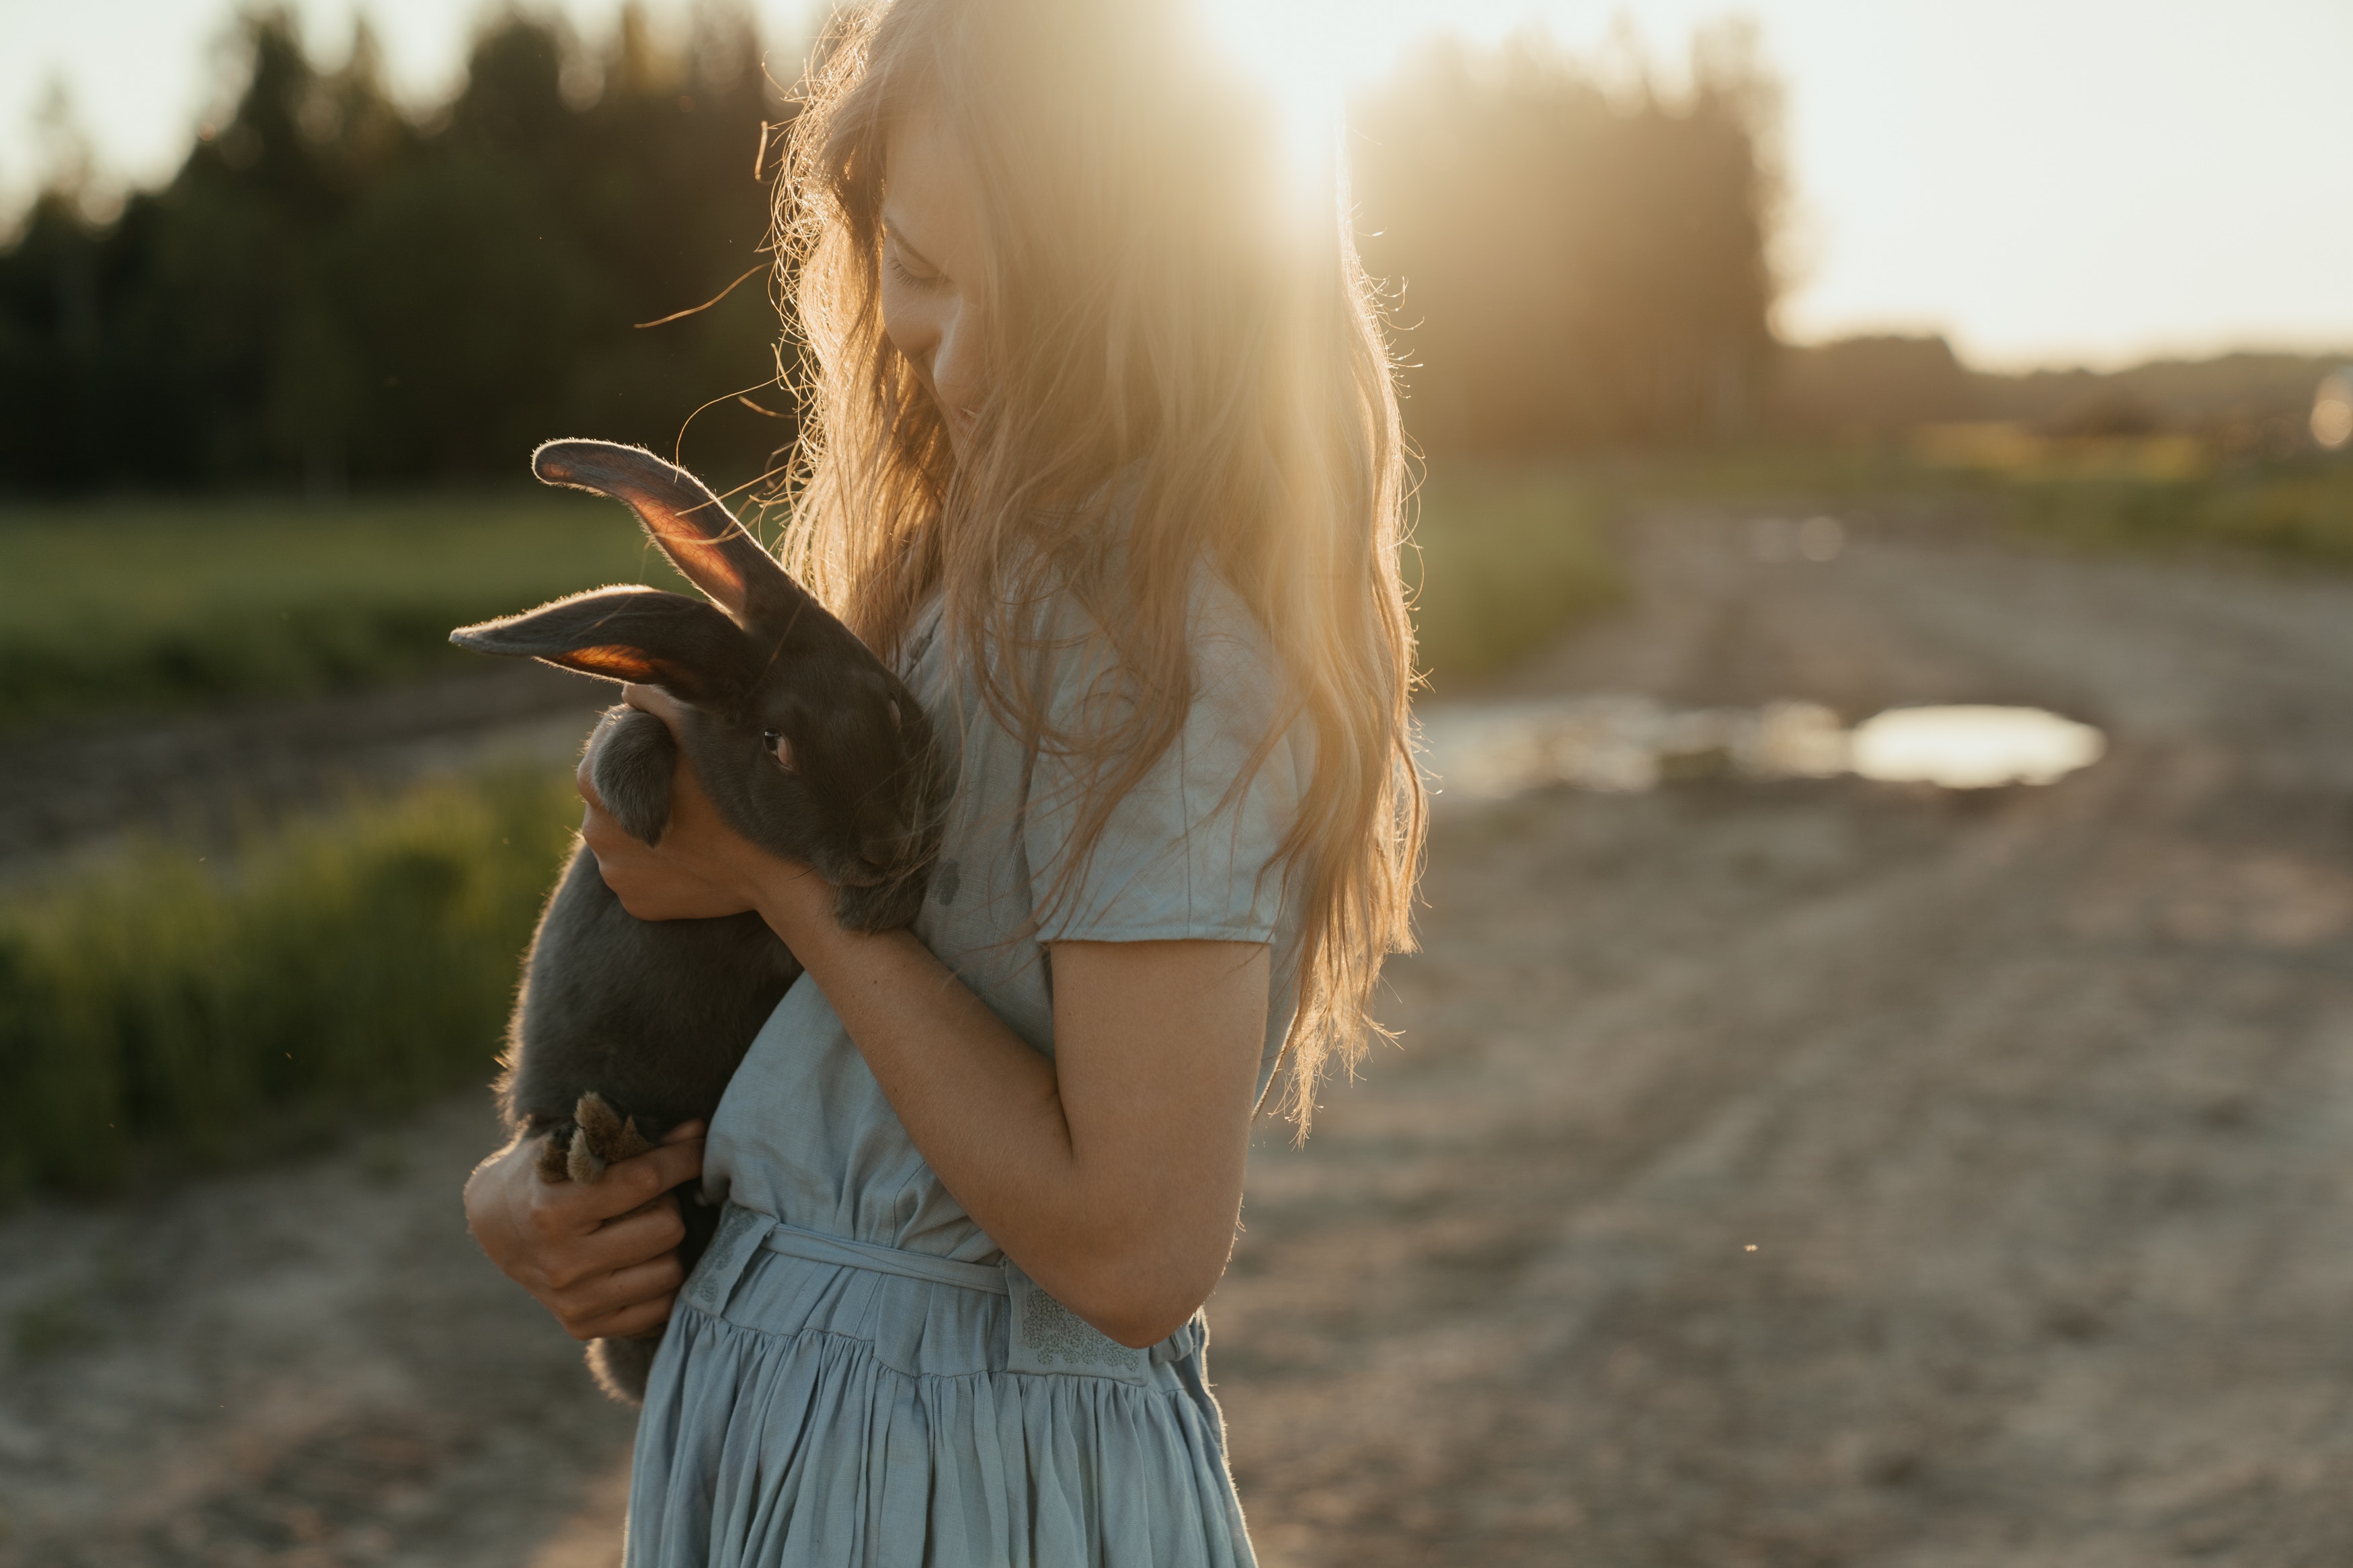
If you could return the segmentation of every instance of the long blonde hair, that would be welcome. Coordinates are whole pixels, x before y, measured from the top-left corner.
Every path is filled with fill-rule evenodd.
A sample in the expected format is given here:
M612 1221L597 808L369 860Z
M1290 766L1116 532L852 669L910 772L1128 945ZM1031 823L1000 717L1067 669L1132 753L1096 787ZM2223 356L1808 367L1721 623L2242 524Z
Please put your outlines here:
M1361 1054L1382 959L1410 945L1409 906L1423 837L1424 801L1409 740L1413 640L1397 567L1405 465L1392 372L1371 289L1359 266L1335 169L1319 199L1303 195L1266 105L1213 68L1168 0L886 0L837 26L813 70L776 196L777 252L806 344L805 421L783 546L786 563L877 648L894 647L934 590L995 713L1033 742L1081 752L1093 782L1066 866L1083 865L1116 802L1175 741L1194 693L1187 616L1195 570L1206 565L1242 598L1276 653L1298 706L1261 743L1261 759L1302 716L1314 732L1314 773L1281 860L1303 915L1298 1013L1288 1040L1287 1108L1304 1132L1321 1070ZM973 168L988 253L989 397L961 463L931 397L883 333L880 304L884 149L892 123L917 101L942 119ZM1039 637L1037 607L1056 594L1074 595L1110 644L1138 700L1119 725L1082 734L1049 733L1034 660L1001 657ZM1101 503L1115 477L1128 519L1113 550Z

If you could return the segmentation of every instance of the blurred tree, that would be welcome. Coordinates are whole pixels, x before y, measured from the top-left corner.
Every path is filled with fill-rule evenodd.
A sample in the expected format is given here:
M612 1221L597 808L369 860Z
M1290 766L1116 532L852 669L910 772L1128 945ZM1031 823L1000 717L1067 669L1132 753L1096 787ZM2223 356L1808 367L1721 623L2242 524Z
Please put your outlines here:
M756 475L791 429L728 398L776 374L776 321L756 283L712 310L642 331L635 326L701 303L763 260L768 199L751 167L764 121L781 115L745 12L701 7L683 50L666 52L634 6L599 61L557 24L509 12L478 35L461 89L445 110L423 120L406 115L383 89L378 47L363 22L343 68L323 72L309 59L287 12L260 11L247 22L246 79L225 124L206 128L171 182L132 196L113 222L91 222L79 191L54 178L0 255L0 486L58 489L122 483L289 483L332 493L349 482L516 475L531 445L552 435L586 433L671 447L698 405L721 400L693 428L692 458L718 474Z
M1962 421L1982 416L1984 403L1978 379L1961 363L1944 337L1877 334L1784 350L1773 392L1772 415L1776 427L1797 436L1846 437L1898 435L1924 423Z
M1770 367L1773 281L1767 254L1777 189L1767 152L1778 115L1778 92L1757 64L1748 33L1738 28L1703 34L1694 44L1690 89L1678 96L1657 89L1646 69L1615 91L1586 66L1534 36L1486 55L1436 44L1358 106L1353 146L1366 265L1393 286L1408 371L1408 426L1429 451L1525 452L1609 442L1692 438L1743 429L1752 421Z
M2306 450L2312 384L2338 363L2335 356L2240 352L2201 360L2158 360L2112 371L2043 369L2022 374L1979 371L1964 363L1943 337L1870 335L1782 349L1778 358L1768 418L1776 433L1797 437L1881 441L1901 438L1926 423L1990 421L2029 426L2056 436L2134 436L2167 430L2199 436L2217 457L2233 460L2285 457Z

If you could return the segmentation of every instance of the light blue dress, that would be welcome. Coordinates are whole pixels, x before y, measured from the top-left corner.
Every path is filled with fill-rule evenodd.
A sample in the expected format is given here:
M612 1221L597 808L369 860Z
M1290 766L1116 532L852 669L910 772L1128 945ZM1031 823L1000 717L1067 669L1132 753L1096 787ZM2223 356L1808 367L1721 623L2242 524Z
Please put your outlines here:
M913 1145L825 997L805 975L758 1035L712 1124L705 1189L727 1201L719 1237L683 1289L654 1366L637 1443L628 1533L631 1568L881 1565L1218 1568L1254 1562L1225 1460L1220 1415L1206 1384L1202 1317L1146 1352L1117 1345L1033 1286L948 1194ZM1050 941L1207 938L1271 944L1272 1003L1258 1087L1262 1094L1295 1010L1299 920L1274 859L1306 784L1307 741L1296 723L1242 782L1281 708L1275 661L1238 598L1205 574L1192 598L1195 694L1180 739L1117 808L1098 849L1051 909L1032 908L1060 873L1083 783L1066 758L1031 752L988 715L933 610L910 641L905 673L958 755L958 786L917 935L1033 1047L1052 1056ZM1099 639L1040 653L1058 729L1122 694Z

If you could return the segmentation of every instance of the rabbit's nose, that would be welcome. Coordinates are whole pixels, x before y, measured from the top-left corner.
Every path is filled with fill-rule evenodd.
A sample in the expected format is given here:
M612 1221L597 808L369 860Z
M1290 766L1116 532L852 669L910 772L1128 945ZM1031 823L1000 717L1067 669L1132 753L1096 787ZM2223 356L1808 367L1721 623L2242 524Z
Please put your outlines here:
M917 850L919 836L902 823L893 813L882 808L864 810L857 826L856 847L860 858L876 869L888 872L899 868Z

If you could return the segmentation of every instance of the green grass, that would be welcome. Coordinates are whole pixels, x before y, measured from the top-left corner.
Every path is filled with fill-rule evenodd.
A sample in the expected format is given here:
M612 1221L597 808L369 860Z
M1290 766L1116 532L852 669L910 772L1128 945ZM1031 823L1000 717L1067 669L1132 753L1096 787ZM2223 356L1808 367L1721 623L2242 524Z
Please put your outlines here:
M364 1117L396 1112L458 1085L488 1080L518 975L518 960L578 816L568 782L533 775L438 784L252 837L224 871L165 843L147 844L77 883L0 902L0 1082L8 1086L11 1132L0 1144L0 1198L37 1188L90 1194L120 1188L142 1171L174 1173L236 1163L333 1138Z
M363 501L327 510L283 501L123 501L0 511L0 667L10 674L12 695L0 724L305 693L407 678L480 659L447 645L452 626L523 609L563 594L615 581L677 582L626 511L610 501L521 493L510 498L422 498Z
M1405 563L1423 666L1438 691L1503 668L1563 634L1576 621L1616 602L1624 593L1624 577L1605 528L1614 506L1610 487L1591 476L1559 467L1464 468L1433 473L1419 492L1419 518Z
M308 693L398 680L480 661L446 643L448 629L602 583L636 580L676 587L678 580L621 508L590 499L521 494L506 498L424 496L322 509L285 501L145 501L0 510L0 582L30 589L0 596L0 665L13 675L14 700L0 714L0 725ZM1426 664L1442 679L1468 679L1503 667L1621 592L1603 529L1606 489L1563 467L1467 468L1436 476L1421 491L1416 552L1408 556Z
M2353 464L2303 462L2257 466L2184 481L2074 480L2016 481L2001 488L2009 521L2021 532L2092 547L2165 551L2216 547L2336 567L2353 566Z
M2353 567L2353 458L2312 455L2233 463L2202 475L2169 478L1953 468L1924 464L1895 447L1763 446L1696 454L1593 461L1577 469L1585 485L1606 488L1620 504L1676 500L1755 506L1862 506L1891 501L1968 502L2019 535L2092 549L2147 552L2222 551L2303 564Z

